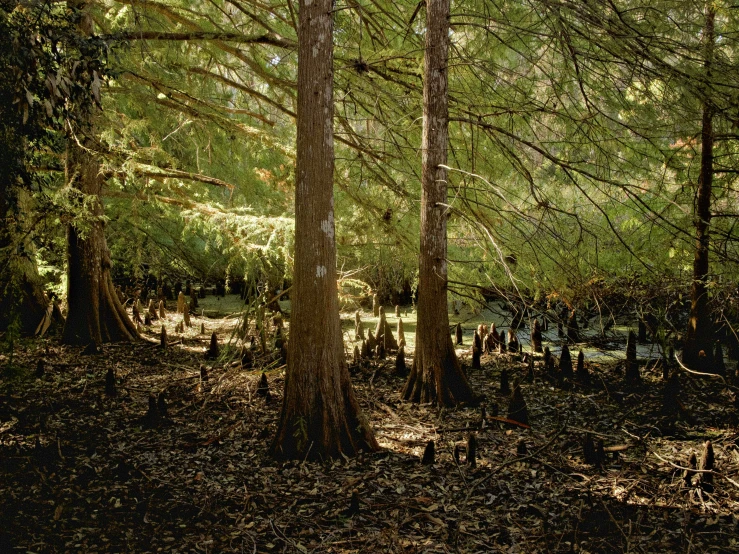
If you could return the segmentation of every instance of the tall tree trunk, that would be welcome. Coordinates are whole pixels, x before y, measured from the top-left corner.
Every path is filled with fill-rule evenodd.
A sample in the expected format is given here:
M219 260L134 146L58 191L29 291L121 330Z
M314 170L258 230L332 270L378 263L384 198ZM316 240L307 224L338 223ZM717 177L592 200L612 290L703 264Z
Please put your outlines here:
M110 271L111 261L104 233L103 210L100 194L104 182L95 155L94 142L92 138L92 115L89 124L84 128L75 129L68 139L66 167L66 178L68 185L80 192L82 200L85 196L90 204L93 220L80 226L71 223L67 229L68 263L68 283L67 288L68 314L61 341L67 344L84 344L132 340L138 337L136 329L116 295ZM89 35L92 31L92 19L86 11L86 2L73 2L74 7L82 12L79 28L82 34Z
M333 149L333 38L332 0L301 0L299 9L297 153L297 180L295 200L295 261L287 371L282 409L277 433L271 449L274 457L318 459L356 454L360 449L370 451L379 448L369 423L363 418L351 384L344 354L338 307L333 201L334 154Z
M702 120L701 143L701 161L696 203L696 248L693 269L693 279L691 293L691 307L683 354L684 361L687 365L705 370L711 367L713 356L713 332L708 299L709 251L710 240L711 200L713 176L713 116L714 110L711 94L710 80L715 36L714 35L715 7L709 2L706 13L706 21L704 29L705 49L705 79Z
M448 130L447 68L450 0L428 0L424 80L424 111L422 149L422 181L418 316L415 353L411 373L402 393L404 399L416 402L430 402L446 406L473 400L474 395L457 359L449 330L447 299L447 171L442 166L447 164Z
M15 180L15 175L8 175L0 168L0 179L4 182L0 186L0 220L3 224L0 228L0 251L5 254L0 262L0 330L4 331L10 328L22 335L32 335L45 315L47 303L43 293L43 288L35 257L35 250L32 240L33 230L28 227L33 211L30 194L17 183L8 184Z

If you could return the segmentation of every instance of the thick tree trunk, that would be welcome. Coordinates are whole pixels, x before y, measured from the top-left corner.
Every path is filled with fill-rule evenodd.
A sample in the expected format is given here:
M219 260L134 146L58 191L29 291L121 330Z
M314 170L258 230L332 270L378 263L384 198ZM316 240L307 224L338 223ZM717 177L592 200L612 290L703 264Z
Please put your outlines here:
M79 136L70 138L67 153L67 182L75 189L92 201L92 221L80 228L71 223L67 230L68 262L68 283L67 287L68 313L63 333L62 343L86 345L94 341L98 345L106 342L129 341L139 337L137 331L117 296L110 272L111 260L104 233L103 210L100 195L103 183L98 164L92 151L77 144L76 140L84 140L89 144L89 140Z
M442 167L447 161L448 134L447 73L449 18L449 0L427 0L427 28L425 53L422 182L418 317L415 354L410 375L402 393L404 399L416 402L430 402L446 406L473 400L474 396L466 377L462 371L451 340L447 308L447 240L446 235L447 207L447 171Z
M0 220L5 224L0 227L0 252L8 253L0 265L0 330L4 331L11 327L21 335L32 335L46 313L47 301L44 297L42 284L35 259L35 249L31 239L33 232L27 225L33 210L29 193L16 184L12 186L7 185L6 173L0 169L0 178L4 181L0 187Z
M693 269L693 279L691 293L691 307L683 354L684 361L687 365L705 370L711 367L713 355L713 331L708 300L709 250L710 240L711 200L713 176L713 104L710 97L709 85L706 83L702 121L701 142L702 140L700 173L696 201L696 248ZM715 8L710 5L707 10L704 34L706 42L704 67L707 81L711 78L711 66L713 55Z
M139 336L135 326L128 316L115 291L110 271L111 261L104 233L103 208L100 196L103 183L99 164L95 156L94 142L92 138L93 117L90 113L88 125L79 125L68 137L66 168L66 180L69 186L79 191L81 201L87 200L93 220L80 225L70 224L67 229L68 265L68 280L67 289L68 311L62 338L63 343L84 345L133 340ZM87 10L87 0L74 0L69 3L82 14L78 26L82 35L92 35L92 18Z
M351 384L344 355L338 307L333 202L333 133L332 0L301 0L299 10L297 154L297 181L295 203L295 261L287 371L282 409L278 429L271 450L276 458L317 459L355 454L360 450L371 451L379 448L368 422L363 418Z

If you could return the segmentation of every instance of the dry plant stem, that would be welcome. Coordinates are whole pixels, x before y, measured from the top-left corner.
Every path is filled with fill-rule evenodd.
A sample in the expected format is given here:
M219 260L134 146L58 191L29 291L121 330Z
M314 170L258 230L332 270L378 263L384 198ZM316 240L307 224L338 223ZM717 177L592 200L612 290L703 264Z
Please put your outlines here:
M681 369L690 374L691 374L703 377L716 378L720 379L724 384L724 385L728 386L728 384L723 376L719 374L700 372L690 369L684 365L676 353L674 357Z

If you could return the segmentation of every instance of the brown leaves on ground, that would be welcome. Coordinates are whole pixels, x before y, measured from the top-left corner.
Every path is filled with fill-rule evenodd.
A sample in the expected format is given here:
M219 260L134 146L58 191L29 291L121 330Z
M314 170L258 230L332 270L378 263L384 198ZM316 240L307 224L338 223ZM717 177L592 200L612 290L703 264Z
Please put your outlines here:
M484 354L481 370L468 371L474 390L487 396L487 413L506 413L508 398L499 392L500 371L521 380L531 426L529 430L471 408L450 411L400 402L402 378L395 375L394 360L351 367L358 398L385 451L348 460L276 463L266 455L279 413L284 376L275 358L255 355L251 369L211 360L205 381L199 368L209 336L182 340L165 351L151 344L105 345L103 355L81 357L79 348L60 347L48 341L29 343L14 353L20 377L3 377L0 387L0 514L5 522L0 545L21 552L486 552L739 552L739 455L736 414L728 391L716 383L682 377L681 401L693 411L692 423L663 415L661 369L643 372L643 384L628 389L609 369L589 363L592 387L561 390L548 380L537 358L534 383L523 382L528 367L512 354ZM716 454L712 492L697 477L686 485L683 468L692 451L699 453L709 438ZM599 466L585 464L582 445L585 432L605 443L606 460ZM455 462L454 447L474 431L477 445L476 467ZM149 398L163 394L167 413L148 420ZM435 464L423 466L419 461L429 440L435 442ZM274 400L269 404L257 393L263 371ZM108 369L115 375L117 395L105 395ZM35 376L38 359L46 360L42 377Z

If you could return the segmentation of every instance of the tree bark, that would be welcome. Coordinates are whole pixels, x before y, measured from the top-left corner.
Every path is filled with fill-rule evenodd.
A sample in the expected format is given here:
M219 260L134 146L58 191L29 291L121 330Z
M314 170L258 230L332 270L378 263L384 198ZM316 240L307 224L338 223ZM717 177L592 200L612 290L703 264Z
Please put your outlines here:
M706 41L704 66L706 82L704 89L701 138L701 161L695 211L696 247L693 268L693 279L691 291L691 307L683 354L686 365L706 370L711 367L713 355L713 333L708 300L709 257L711 210L711 200L713 176L713 145L714 141L713 126L714 107L710 95L710 82L714 43L714 33L715 8L710 3L707 9L704 36Z
M295 261L288 359L283 402L278 429L270 451L277 458L319 459L353 455L361 450L370 451L380 449L368 422L362 415L351 384L344 356L338 306L333 192L334 155L333 150L333 44L332 0L301 0L299 8L297 157L297 180L295 200Z
M104 233L103 208L100 196L104 181L94 151L94 142L92 138L93 118L91 114L85 128L76 128L68 138L66 169L66 180L69 186L79 192L81 201L86 197L90 207L92 220L81 225L70 224L67 229L68 279L67 289L68 311L62 338L62 343L85 345L95 342L98 346L104 342L130 341L138 338L138 333L116 294L110 271L111 261ZM79 26L82 34L92 34L92 21L84 2L77 2L73 5L83 13Z
M428 0L424 79L424 111L422 149L422 182L418 317L415 354L410 375L402 393L404 399L414 402L431 402L439 405L450 406L473 400L474 396L457 358L450 334L447 306L447 239L446 235L447 209L447 172L443 166L447 163L448 130L447 65L449 41L449 0Z

